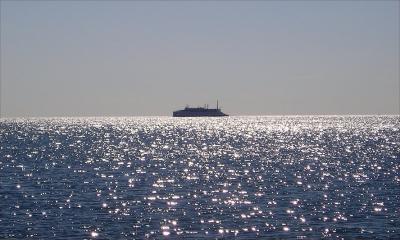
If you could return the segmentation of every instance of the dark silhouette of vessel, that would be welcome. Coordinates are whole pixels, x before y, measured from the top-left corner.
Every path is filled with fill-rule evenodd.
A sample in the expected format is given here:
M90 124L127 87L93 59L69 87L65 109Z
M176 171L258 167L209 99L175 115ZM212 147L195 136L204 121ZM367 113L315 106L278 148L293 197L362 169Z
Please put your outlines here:
M182 110L178 110L173 112L173 117L220 117L229 116L221 111L221 110L218 106L218 100L217 103L217 107L215 108L208 108L208 104L204 107L198 107L194 108L187 106Z

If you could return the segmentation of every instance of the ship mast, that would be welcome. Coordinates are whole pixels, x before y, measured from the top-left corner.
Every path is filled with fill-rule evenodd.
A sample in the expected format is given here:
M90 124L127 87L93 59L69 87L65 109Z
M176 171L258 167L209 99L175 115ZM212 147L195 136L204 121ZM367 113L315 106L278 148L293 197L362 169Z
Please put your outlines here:
M218 99L217 101L217 110L218 108Z

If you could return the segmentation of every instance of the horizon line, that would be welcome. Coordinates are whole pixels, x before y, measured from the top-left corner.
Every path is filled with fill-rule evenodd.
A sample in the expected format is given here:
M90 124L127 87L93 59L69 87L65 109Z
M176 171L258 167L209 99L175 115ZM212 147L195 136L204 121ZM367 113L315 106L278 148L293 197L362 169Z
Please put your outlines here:
M102 115L104 116L99 115L77 116L13 116L9 117L1 116L0 120L23 119L38 119L71 118L155 118L160 117L167 118L197 118L201 119L208 118L219 118L252 117L305 117L310 116L310 117L314 116L329 117L342 116L346 117L357 116L396 116L400 117L400 113L395 114L269 114L255 115L251 114L237 115L232 115L221 117L174 117L171 115Z

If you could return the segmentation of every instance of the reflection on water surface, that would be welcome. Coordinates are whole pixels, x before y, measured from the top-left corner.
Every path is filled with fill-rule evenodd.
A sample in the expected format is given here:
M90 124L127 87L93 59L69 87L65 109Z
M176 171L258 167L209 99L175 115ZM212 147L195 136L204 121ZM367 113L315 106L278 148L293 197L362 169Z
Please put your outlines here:
M326 117L306 116L301 117L244 117L179 119L167 117L153 118L71 118L49 119L3 119L0 123L0 238L49 238L53 239L78 238L138 238L230 238L247 239L259 237L294 238L348 237L357 238L400 238L400 163L399 116L336 116Z

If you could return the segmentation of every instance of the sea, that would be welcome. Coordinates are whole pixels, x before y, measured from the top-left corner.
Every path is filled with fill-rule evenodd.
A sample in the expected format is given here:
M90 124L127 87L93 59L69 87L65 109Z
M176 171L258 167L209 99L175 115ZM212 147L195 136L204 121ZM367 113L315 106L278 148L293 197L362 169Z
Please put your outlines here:
M400 116L265 116L209 118L135 117L48 118L0 119L0 239L257 239L400 239Z

